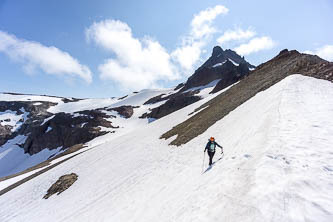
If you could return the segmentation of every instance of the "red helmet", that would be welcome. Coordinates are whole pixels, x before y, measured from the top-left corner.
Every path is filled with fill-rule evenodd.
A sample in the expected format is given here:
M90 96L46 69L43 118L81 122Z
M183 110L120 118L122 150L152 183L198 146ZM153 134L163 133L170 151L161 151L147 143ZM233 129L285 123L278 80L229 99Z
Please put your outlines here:
M215 140L213 136L212 138L211 136L210 141L214 141Z

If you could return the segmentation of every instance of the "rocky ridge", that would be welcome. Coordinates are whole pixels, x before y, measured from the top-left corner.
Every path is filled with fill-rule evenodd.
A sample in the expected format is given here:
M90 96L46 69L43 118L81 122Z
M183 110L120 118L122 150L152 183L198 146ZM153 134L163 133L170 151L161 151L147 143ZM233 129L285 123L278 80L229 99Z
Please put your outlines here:
M16 145L20 146L25 152L31 155L35 154L46 148L50 150L60 148L65 149L74 145L87 142L97 137L113 131L106 131L101 128L119 128L119 126L112 126L112 120L117 117L109 112L113 111L126 118L133 116L133 108L137 108L130 106L123 106L111 108L102 108L90 110L85 110L72 113L66 113L62 112L56 113L51 113L47 111L51 106L58 105L54 102L40 101L0 101L0 114L11 114L9 119L0 120L0 147L4 145L10 140L20 135L24 136ZM65 103L76 102L80 99L71 100L64 97L62 100ZM8 124L9 121L13 121L12 125ZM20 94L10 94L13 95L22 95ZM17 121L13 118L19 118Z
M176 139L169 144L180 146L179 145L184 144L204 132L217 121L221 119L229 113L258 93L266 89L280 81L286 77L293 74L300 74L326 80L333 82L333 63L322 59L317 56L299 53L298 51L284 49L276 57L258 66L249 76L245 76L237 85L235 85L225 92L219 95L205 104L198 108L198 110L205 108L188 119L162 135L161 138L167 139L173 136L177 135Z

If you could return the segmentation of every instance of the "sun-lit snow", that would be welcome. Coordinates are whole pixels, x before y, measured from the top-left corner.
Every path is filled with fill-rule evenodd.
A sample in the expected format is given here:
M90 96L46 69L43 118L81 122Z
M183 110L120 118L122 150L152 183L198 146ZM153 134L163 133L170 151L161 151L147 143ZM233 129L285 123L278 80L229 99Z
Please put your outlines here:
M43 125L47 122L55 117L55 115L53 115L49 117L44 119L42 123L40 124Z
M236 66L239 66L239 64L234 61L233 60L228 58L228 60L227 58L224 62L218 63L216 63L216 64L212 66L214 68L220 66L221 66L229 60L231 62Z
M333 157L333 119L328 117L333 115L333 84L327 81L296 75L287 78L265 91L258 94L212 126L204 133L181 147L171 147L167 145L172 139L167 141L159 139L160 135L186 119L193 110L211 97L206 98L138 129L116 138L109 134L97 138L87 144L91 149L16 188L0 197L0 221L46 221L51 219L57 221L248 221L333 221L333 203L332 167ZM217 152L215 158L216 162L213 168L203 173L202 169L204 144L211 135L224 147L224 157L220 160L221 155ZM78 181L66 191L47 200L42 199L49 187L62 175L71 172L78 174ZM207 158L203 169L207 168Z
M106 107L111 108L126 105L136 106L133 116L129 119L125 119L119 115L116 111L102 111L117 118L108 118L107 120L111 121L113 126L118 128L112 128L100 127L102 131L111 132L110 138L116 138L148 124L153 120L138 118L146 112L153 108L163 104L167 101L162 101L154 104L146 105L142 104L152 97L162 94L171 94L177 92L172 89L157 89L153 90L143 90L139 92L131 94L123 98L90 99L86 99L70 102L65 102L59 98L44 96L0 94L0 97L5 101L48 101L57 102L57 105L50 107L48 111L54 113L63 112L72 113L74 118L80 116L85 116L85 114L73 113L80 111ZM17 145L25 143L21 138L24 137L20 135L0 147L1 156L0 163L0 177L11 175L11 174L20 172L41 162L45 161L49 157L59 152L59 149L51 150L46 149L40 153L31 156L28 154L24 154L23 149ZM0 112L0 125L9 125L13 127L11 131L13 132L18 129L26 120L29 113L25 112L24 108L20 108L23 114L18 115L16 111L8 110L4 112ZM56 116L52 115L44 120L40 125L43 125ZM52 129L49 125L45 132L46 133L50 132ZM37 102L33 105L40 105L40 102ZM17 142L18 138L23 141ZM85 123L80 126L84 127Z
M22 113L23 114L19 114L15 111L9 110L3 111L5 112L0 112L0 124L3 126L10 126L12 127L11 130L13 132L20 128L21 126L26 120L29 113L24 110L24 108L19 109Z
M50 149L45 149L38 153L34 155L25 154L23 148L19 147L20 144L23 144L27 137L22 135L18 135L13 139L8 141L5 145L1 146L0 153L0 177L2 177L21 172L26 169L46 160L51 156L57 153L61 150L61 146L57 149L49 150Z
M76 102L64 103L63 101L59 102L56 106L51 106L48 110L49 112L54 113L62 112L71 113L86 110L108 107L117 107L125 105L140 106L149 99L153 97L165 93L175 92L171 89L165 89L167 90L159 89L154 90L150 89L144 90L137 93L133 93L129 95L122 99L118 98L112 98L90 99L86 99L80 100Z
M63 98L57 97L46 96L34 95L18 95L14 94L0 93L0 101L41 101L52 102L56 103L61 101L62 99Z
M48 127L46 131L44 132L46 133L52 130L52 127Z
M148 112L148 110L164 103L165 101L149 105L144 105L142 104L152 97L162 94L168 94L176 92L171 89L158 89L154 90L143 90L137 93L133 93L124 98L86 99L70 102L65 102L60 98L44 96L25 95L0 94L0 99L7 101L49 101L58 103L54 106L51 106L47 111L55 113L61 112L74 113L73 117L84 116L84 114L75 113L74 112L106 107L116 107L124 105L128 105L137 106L134 111L134 115L129 119L124 119L116 111L102 111L117 117L108 119L108 120L112 122L112 125L120 128L110 128L100 127L102 131L107 131L112 132L111 138L116 138L133 130L148 124L149 120L139 118L143 113ZM29 154L25 154L23 149L17 145L24 143L26 136L19 135L0 147L0 177L6 176L23 171L24 170L46 160L51 156L59 152L59 149L50 150L46 149L39 153L31 156ZM19 110L24 114L19 114L15 111L8 110L4 112L0 112L0 124L4 126L9 125L13 127L10 131L14 132L16 130L27 120L28 113L22 108ZM52 115L44 120L40 125L43 125L56 116ZM44 133L50 132L53 129L49 126ZM37 102L33 105L40 105L40 102ZM83 123L81 127L84 127L85 123Z
M184 93L191 91L193 91L200 90L199 94L203 96L209 95L209 91L210 93L216 85L221 79L216 79L218 80L214 80L207 84L203 86L193 87L183 92Z
M235 66L239 66L240 65L231 59L227 59L235 65Z
M212 66L214 68L220 66L221 66L228 60L225 61L221 63L216 63L216 64Z

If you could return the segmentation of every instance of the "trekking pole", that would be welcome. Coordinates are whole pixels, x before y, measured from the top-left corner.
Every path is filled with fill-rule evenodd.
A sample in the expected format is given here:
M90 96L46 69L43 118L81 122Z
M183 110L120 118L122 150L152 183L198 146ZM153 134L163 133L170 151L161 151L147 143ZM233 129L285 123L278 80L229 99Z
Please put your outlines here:
M204 169L205 154L205 151L204 153L204 156L202 166L202 173Z

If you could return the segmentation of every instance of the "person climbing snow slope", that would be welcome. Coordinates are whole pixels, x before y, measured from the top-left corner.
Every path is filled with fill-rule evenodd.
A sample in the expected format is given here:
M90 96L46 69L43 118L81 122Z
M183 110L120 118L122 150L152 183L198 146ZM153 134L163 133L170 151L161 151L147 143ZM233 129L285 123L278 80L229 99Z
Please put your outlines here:
M222 151L223 154L223 147L221 146L216 142L215 141L214 137L211 137L208 142L205 148L204 152L206 152L206 150L208 150L209 162L210 167L212 165L212 161L215 153L215 150L216 146L220 147Z

